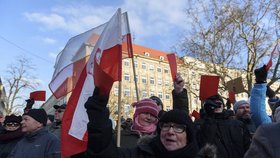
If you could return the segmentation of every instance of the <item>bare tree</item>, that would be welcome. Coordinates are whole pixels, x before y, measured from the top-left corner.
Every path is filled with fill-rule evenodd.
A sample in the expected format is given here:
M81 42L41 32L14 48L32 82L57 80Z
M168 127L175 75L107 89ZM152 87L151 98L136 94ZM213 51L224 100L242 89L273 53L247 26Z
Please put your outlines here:
M187 56L190 56L205 62L206 70L208 73L220 76L223 86L220 88L224 89L228 80L232 79L232 75L228 68L239 69L241 73L240 76L244 76L245 85L247 88L247 92L249 96L253 82L254 69L263 65L264 59L269 55L277 40L275 34L275 23L270 24L276 20L273 8L275 4L273 0L242 0L244 1L234 0L219 1L211 0L207 1L201 0L189 0L187 11L188 19L191 26L182 43L180 48L184 51ZM270 76L271 78L270 85L279 79L279 56L276 61L275 67L271 70L274 75Z
M5 86L7 90L7 104L4 109L7 115L11 114L12 113L20 113L19 109L23 107L23 105L19 104L20 99L23 99L21 93L23 91L27 89L32 89L30 90L36 89L34 88L40 84L36 82L36 78L31 74L35 71L33 64L32 66L32 61L24 57L18 57L15 63L11 64L7 69L6 77L5 75L4 78L4 82L6 83ZM23 98L26 99L28 98Z

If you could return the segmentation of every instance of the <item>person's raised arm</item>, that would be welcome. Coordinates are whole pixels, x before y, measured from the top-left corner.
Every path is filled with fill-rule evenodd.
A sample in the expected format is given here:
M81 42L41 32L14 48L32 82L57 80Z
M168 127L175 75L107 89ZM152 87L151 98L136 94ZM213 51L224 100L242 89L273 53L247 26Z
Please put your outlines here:
M88 127L88 138L87 155L90 157L100 156L103 157L112 157L112 153L116 152L116 146L112 141L112 135L113 137L112 128L112 124L109 118L109 111L107 107L106 106L108 102L108 96L101 96L99 92L99 89L96 87L94 91L93 96L89 97L86 103L85 104L85 108L86 108L89 120Z
M254 85L254 86L251 91L250 102L250 108L252 116L252 118L256 126L257 127L262 124L264 123L268 123L272 122L266 111L266 103L265 105L266 99L266 94L267 86L266 82L267 76L267 72L265 68L266 67L264 64L264 66L254 71L256 80L256 82Z
M174 90L172 91L173 101L173 109L177 109L185 111L188 115L189 113L188 99L187 90L184 88L185 82L184 80L179 73L176 74L176 79L173 84L174 86Z

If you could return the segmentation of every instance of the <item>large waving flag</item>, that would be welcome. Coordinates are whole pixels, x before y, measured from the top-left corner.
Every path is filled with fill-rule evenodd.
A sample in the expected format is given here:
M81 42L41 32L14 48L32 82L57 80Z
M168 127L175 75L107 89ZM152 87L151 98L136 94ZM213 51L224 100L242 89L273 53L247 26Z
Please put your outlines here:
M107 25L106 23L85 32L76 36L71 38L67 43L63 50L57 55L55 66L54 65L55 70L53 74L52 80L49 85L49 87L53 94L57 99L64 96L68 93L72 91L75 87L83 69L87 62L91 53L99 38L102 32ZM122 33L122 44L123 58L128 57L132 58L132 48L130 31L129 29L127 13L122 13L121 20L123 24L127 23L127 25L121 25Z
M87 127L88 119L86 111L84 104L88 98L88 97L92 95L95 85L101 88L103 92L109 94L112 87L113 81L121 81L122 58L123 54L121 49L128 51L125 55L132 58L132 50L131 39L127 15L126 13L122 14L120 8L114 15L106 24L102 25L103 29L99 35L99 37L87 62L83 69L80 73L80 76L73 90L68 102L64 115L62 122L61 145L62 157L68 157L68 156L82 152L86 150L87 140Z

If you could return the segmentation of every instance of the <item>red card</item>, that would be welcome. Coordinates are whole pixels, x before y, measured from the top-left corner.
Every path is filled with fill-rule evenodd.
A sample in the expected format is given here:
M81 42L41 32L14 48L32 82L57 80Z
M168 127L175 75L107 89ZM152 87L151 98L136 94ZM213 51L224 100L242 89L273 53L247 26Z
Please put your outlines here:
M278 42L271 53L270 58L267 64L266 65L266 71L268 71L272 65L272 59L274 54L277 49L278 44Z
M229 94L229 99L232 104L234 104L235 100L235 93L230 91L228 92Z
M33 91L35 92L31 92L30 95L30 99L33 99L39 101L45 101L46 97L46 91Z
M221 77L217 76L213 76L203 75L201 76L200 87L200 93L199 97L201 101L203 101L207 99L207 98L218 94L218 92L219 78Z
M174 82L176 78L177 68L176 57L174 53L170 54L168 54L167 57L169 62L171 73L171 75Z

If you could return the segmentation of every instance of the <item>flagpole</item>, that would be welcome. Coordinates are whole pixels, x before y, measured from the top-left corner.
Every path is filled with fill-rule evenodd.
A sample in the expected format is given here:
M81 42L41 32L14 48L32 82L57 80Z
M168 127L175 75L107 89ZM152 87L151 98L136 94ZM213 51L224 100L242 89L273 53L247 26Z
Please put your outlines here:
M139 96L137 83L136 76L135 64L134 61L133 49L131 46L131 51L130 49L132 56L131 58L132 62L133 73L135 86L136 94L137 101L139 101ZM128 27L127 26L128 32L130 32L129 21L128 16L126 16L126 19ZM133 42L132 40L131 43Z
M136 76L135 65L134 61L134 57L130 58L132 59L132 64L133 70L134 80L136 93L137 103L139 100L139 96L137 83Z
M120 147L120 135L121 127L120 129L121 125L121 97L122 83L123 82L119 81L119 85L118 98L118 115L117 130L117 147Z

